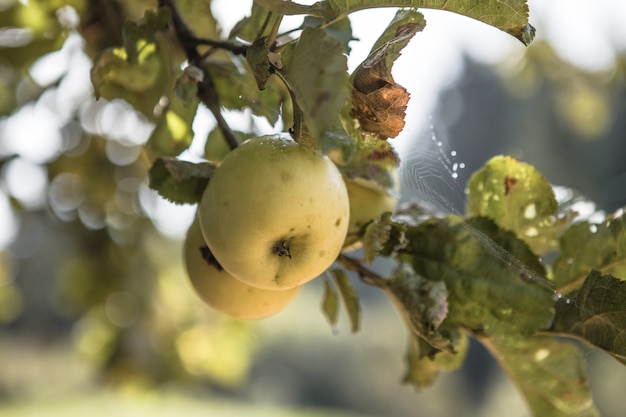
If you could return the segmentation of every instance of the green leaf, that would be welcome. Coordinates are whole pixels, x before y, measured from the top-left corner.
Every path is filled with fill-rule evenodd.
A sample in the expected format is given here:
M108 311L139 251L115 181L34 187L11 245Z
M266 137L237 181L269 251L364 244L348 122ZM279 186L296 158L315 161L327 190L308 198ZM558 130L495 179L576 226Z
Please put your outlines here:
M114 97L108 96L103 91L103 87L109 84L115 85L127 90L135 92L142 92L152 87L158 79L162 68L161 62L157 52L156 44L153 42L135 46L141 54L141 61L130 62L130 56L124 48L111 48L106 50L97 58L91 71L91 76L97 97L102 96L109 99Z
M199 102L197 98L190 104L186 105L174 97L174 93L172 89L169 103L159 118L156 126L151 134L146 146L158 156L176 156L189 147L193 139L194 134L192 125Z
M532 253L527 246L510 232L500 229L487 218L474 218L467 221L454 215L441 219L434 219L407 229L405 235L409 243L400 252L400 256L409 256L415 271L426 279L445 282L448 293L449 313L444 324L447 328L458 326L489 335L512 334L531 334L548 326L553 318L554 292L549 282L544 278L545 272L537 256Z
M36 2L6 1L2 3L0 15L0 28L25 30L21 35L3 35L3 45L0 49L0 61L4 67L8 65L16 69L24 70L36 60L46 54L60 49L67 37L67 31L62 28L56 16L54 6L48 2Z
M599 225L586 222L582 222L572 225L562 236L560 242L560 255L553 265L553 272L555 284L559 292L566 293L580 287L591 269L599 269L604 273L608 273L620 277L626 277L626 215L622 210Z
M264 8L278 14L283 15L295 15L310 14L319 16L316 12L315 6L311 6L303 5L290 1L278 0L257 0L254 2L260 4Z
M360 308L358 296L347 275L342 269L334 269L330 271L341 296L344 305L348 314L351 325L352 332L357 332L360 328Z
M385 213L379 218L366 225L362 241L365 262L372 263L376 257L380 255L387 256L391 256L396 250L400 249L407 243L404 237L404 230L401 224L395 223L391 221L391 214Z
M397 136L405 125L405 114L406 106L409 100L409 94L405 88L395 83L391 72L394 61L399 57L402 50L409 42L415 34L425 27L426 23L422 14L414 10L400 10L375 44L368 57L356 69L350 78L353 86L350 108L350 116L356 118L359 122L359 127L353 127L355 123L344 123L348 128L352 136L363 142L367 141L367 134L373 134L383 139Z
M222 131L217 126L208 135L204 150L204 156L209 162L220 163L223 159L231 150L224 138ZM257 136L256 134L238 131L232 131L239 140L239 144L248 139Z
M260 38L246 49L246 59L252 71L254 77L260 90L263 90L268 80L274 72L274 70L269 58L270 51L266 43L266 38Z
M322 27L330 35L339 41L343 45L345 52L350 53L349 42L357 39L352 36L352 29L350 20L347 18L341 19L336 21L330 25L325 25L326 22L321 18L314 16L306 16L301 26L301 30L307 27Z
M90 74L96 97L110 99L120 98L125 100L150 119L154 119L154 109L163 95L169 96L170 92L168 88L171 84L170 62L171 58L168 54L163 52L162 44L156 35L170 20L169 12L162 8L156 13L148 9L143 18L137 21L128 21L124 24L123 31L124 48L108 48L101 52L96 58Z
M400 56L401 52L408 44L415 34L422 31L426 26L426 21L422 13L413 9L400 9L373 45L367 59L371 59L376 55L380 54L384 55L385 65L389 70L393 63Z
M558 239L573 218L570 213L559 217L559 209L552 187L534 167L507 156L498 156L493 158L482 168L474 173L468 183L467 212L469 216L483 216L491 218L500 227L514 232L532 248L534 252L541 255L558 248Z
M207 69L215 86L219 99L220 105L228 109L238 110L249 108L253 114L264 117L273 125L277 122L280 115L281 106L288 98L288 92L281 82L274 77L270 78L263 91L260 92L252 71L247 64L245 60L238 57L232 57L233 62L229 62L214 60L206 61Z
M527 45L533 40L535 30L528 22L528 5L526 0L475 0L471 1L463 0L336 0L320 1L311 6L307 6L295 3L278 0L258 0L264 7L276 13L287 15L309 14L317 16L329 21L340 19L351 13L361 10L371 8L388 7L425 8L449 11L475 19L495 27L508 33Z
M176 79L174 89L174 97L179 100L183 106L188 106L193 105L194 101L196 101L198 97L198 81L202 79L202 73L200 69L194 66L187 66L181 74Z
M219 33L217 27L217 23L212 13L211 6L211 0L176 0L176 7L186 23L196 37L201 38L215 39L219 38Z
M327 279L324 279L324 290L322 302L322 311L329 323L333 327L337 324L339 308L337 291Z
M245 18L236 24L229 34L230 39L237 37L251 43L261 38L269 35L272 28L281 16L278 14L273 14L261 5L261 2L255 1L252 5L250 16Z
M575 294L559 300L556 305L556 315L550 330L557 333L578 337L604 350L626 365L626 282L610 275L602 275L598 270L593 270L588 276L579 291Z
M594 407L588 384L582 350L573 344L559 341L551 337L542 337L538 336L526 337L503 336L489 339L484 337L479 339L490 351L521 392L534 417L566 417L577 416L592 417L599 416L599 411Z
M194 204L199 202L206 187L209 179L215 168L215 165L208 163L201 163L197 164L168 157L163 157L155 160L149 171L149 187L157 192L164 198L176 204Z
M397 307L400 313L404 318L413 335L420 338L429 345L430 349L420 349L420 354L424 356L431 356L438 351L453 353L452 341L449 335L441 333L438 329L448 314L448 293L444 282L427 280L420 276L407 264L400 264L395 270L385 289L388 295Z
M171 20L170 10L166 8L160 8L155 11L150 9L146 10L143 17L136 21L128 20L124 22L122 32L124 47L129 64L141 63L152 55L154 47L149 45L154 44L156 33L166 28Z
M454 346L454 353L440 351L431 356L423 354L424 350L431 350L430 346L421 338L414 336L409 338L406 356L407 369L403 379L403 383L411 385L418 390L432 385L441 371L453 371L460 368L464 362L467 355L469 344L469 338L465 335L460 335Z
M283 51L282 68L280 72L286 81L299 108L302 112L304 117L304 123L314 139L319 140L325 132L333 130L339 122L338 116L344 104L347 94L347 62L343 47L337 40L322 29L316 28L305 28L296 44L292 44Z

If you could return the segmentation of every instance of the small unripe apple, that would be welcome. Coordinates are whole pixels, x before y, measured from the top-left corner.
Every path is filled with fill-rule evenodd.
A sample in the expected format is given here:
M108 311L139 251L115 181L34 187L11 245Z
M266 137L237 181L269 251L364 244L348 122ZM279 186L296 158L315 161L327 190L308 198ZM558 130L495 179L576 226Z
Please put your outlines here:
M199 204L199 218L205 240L215 257L226 271L247 285L270 290L284 290L298 286L319 276L333 263L342 249L349 223L349 200L345 184L338 169L331 160L318 151L299 145L286 133L249 139L227 155L214 172Z
M220 267L218 263L212 257L204 240L197 217L189 228L184 244L184 260L188 276L195 291L206 304L216 311L234 318L243 319L261 319L277 313L293 300L300 291L300 287L296 287L283 291L264 290L242 283Z
M397 169L389 172L393 185L391 190L387 189L381 185L367 179L358 177L353 179L345 178L345 180L350 202L350 218L349 227L343 249L347 251L357 249L360 245L360 240L359 233L362 227L373 220L380 218L383 213L388 212L393 212L397 206L399 195L399 186L400 180Z

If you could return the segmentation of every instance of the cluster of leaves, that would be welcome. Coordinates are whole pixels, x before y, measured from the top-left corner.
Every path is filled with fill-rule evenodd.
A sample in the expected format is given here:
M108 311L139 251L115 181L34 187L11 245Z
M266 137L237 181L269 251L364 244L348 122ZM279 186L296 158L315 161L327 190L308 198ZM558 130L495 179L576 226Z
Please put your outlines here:
M369 282L384 289L400 308L411 331L407 360L408 370L405 380L420 388L432 383L439 371L455 369L461 365L467 344L465 338L469 335L484 344L516 383L535 415L596 415L585 374L583 352L579 346L554 337L561 336L581 340L605 350L623 364L626 351L624 336L626 321L626 282L618 277L626 277L625 214L620 210L600 224L577 220L577 214L559 207L550 184L532 167L509 157L495 157L472 176L468 185L467 217L452 216L424 218L416 206L410 205L399 211L394 218L386 216L368 225L364 233L366 259L371 260L378 256L394 257L399 265L390 278L385 279L352 262L345 264Z

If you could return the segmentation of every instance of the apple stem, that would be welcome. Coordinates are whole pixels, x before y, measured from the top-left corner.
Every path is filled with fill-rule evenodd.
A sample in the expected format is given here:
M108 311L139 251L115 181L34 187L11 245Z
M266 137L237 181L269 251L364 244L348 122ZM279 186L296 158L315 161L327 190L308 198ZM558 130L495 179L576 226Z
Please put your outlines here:
M286 256L291 259L291 254L289 248L288 241L284 240L279 240L281 241L277 242L273 245L272 252L276 255L281 256L279 257Z

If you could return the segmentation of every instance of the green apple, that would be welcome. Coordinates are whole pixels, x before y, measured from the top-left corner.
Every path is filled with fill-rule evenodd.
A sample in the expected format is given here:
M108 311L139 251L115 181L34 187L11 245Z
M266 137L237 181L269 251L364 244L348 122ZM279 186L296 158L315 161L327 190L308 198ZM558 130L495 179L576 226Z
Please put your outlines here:
M220 267L212 257L204 240L197 217L189 228L183 247L185 264L188 276L195 291L206 304L216 311L234 318L243 319L258 319L270 316L281 310L296 297L302 287L295 287L289 290L281 291L264 290L242 283Z
M199 204L199 217L204 238L215 257L226 271L241 281L255 287L271 290L286 290L300 285L317 277L331 265L342 249L349 223L349 200L345 184L338 169L331 160L318 151L299 145L287 134L277 134L249 139L226 156L213 174Z
M356 249L360 246L360 231L363 226L375 219L378 219L384 212L394 212L398 202L400 177L396 168L389 172L393 185L391 190L387 189L374 181L359 177L355 178L344 178L345 180L350 202L350 220L347 235L344 244L344 251L348 251Z

